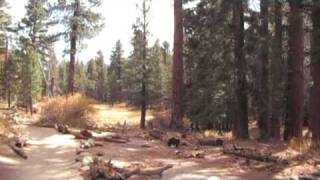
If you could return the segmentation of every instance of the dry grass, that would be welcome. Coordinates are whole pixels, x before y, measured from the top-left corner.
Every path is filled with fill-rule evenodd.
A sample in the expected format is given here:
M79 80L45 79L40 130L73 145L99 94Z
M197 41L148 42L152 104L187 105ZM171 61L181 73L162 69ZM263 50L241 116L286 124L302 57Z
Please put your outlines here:
M0 136L5 136L8 132L9 134L9 131L10 127L8 122L4 116L2 115L0 115Z
M81 127L88 126L87 118L86 114L94 112L92 105L96 103L93 99L80 94L76 94L72 96L71 95L67 96L61 96L50 98L45 99L40 105L41 109L40 118L40 122L50 124L57 123L61 123L69 125L73 127Z
M116 126L121 126L125 123L128 126L137 127L140 123L140 110L136 108L126 106L125 104L118 104L113 106L100 104L97 104L92 107L95 109L95 113L92 113L90 116L95 122L98 126L107 126L111 127ZM153 111L149 110L147 112L146 118L147 122L154 118L153 115Z

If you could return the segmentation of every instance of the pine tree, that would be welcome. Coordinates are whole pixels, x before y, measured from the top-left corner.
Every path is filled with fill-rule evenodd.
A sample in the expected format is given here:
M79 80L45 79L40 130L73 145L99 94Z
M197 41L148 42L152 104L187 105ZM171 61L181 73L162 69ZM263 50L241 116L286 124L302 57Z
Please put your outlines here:
M105 101L106 99L107 89L106 85L107 79L107 73L106 66L104 62L104 57L101 51L98 51L97 55L96 60L98 67L98 73L97 86L96 84L97 90L97 98L101 101Z
M49 9L47 0L29 0L26 6L26 16L19 23L17 28L15 28L15 31L20 33L20 37L21 49L26 49L26 53L31 53L29 54L24 54L24 58L32 58L30 59L26 59L22 64L23 71L30 74L24 74L24 76L28 76L24 82L26 89L21 90L24 102L28 104L32 114L32 106L34 99L38 97L38 92L40 88L41 91L42 84L42 80L39 81L39 79L43 78L45 82L45 86L49 85L43 65L42 61L44 57L48 42L51 42L53 36L49 34L49 26L54 24L50 19Z
M102 22L103 19L100 13L95 12L95 8L99 8L102 2L101 0L66 0L62 1L58 1L58 4L54 5L59 12L59 14L64 14L61 21L62 21L66 28L65 32L64 32L66 40L70 42L70 58L68 84L68 92L72 94L74 93L75 71L76 55L79 50L78 44L81 40L94 37L98 33L102 30L104 24Z
M260 69L260 76L259 105L259 114L258 125L260 132L260 138L265 140L269 138L270 123L269 122L269 32L268 19L269 15L268 11L269 5L269 1L264 0L260 0L260 20L261 18L260 36L261 40L260 41L261 44L260 49L260 53L259 58L261 62L258 63L261 64Z
M68 77L68 69L69 63L64 60L59 63L59 67L57 68L59 68L58 73L59 71L59 80L58 84L59 88L59 93L62 94L66 94L68 89L67 90L68 81L67 83Z
M175 0L174 3L174 17L175 21L174 32L174 46L173 65L172 69L173 67L172 73L173 71L172 79L173 77L172 84L173 82L172 89L172 105L171 126L173 128L182 128L183 124L182 120L183 116L183 112L182 108L183 104L183 73L184 75L183 68L183 26L182 22L183 16L183 9L182 0Z
M21 69L20 74L19 76L21 81L21 85L19 89L20 101L21 99L23 103L28 106L31 114L32 114L33 101L37 99L41 96L42 86L42 82L41 73L38 60L39 56L39 55L35 50L33 47L27 46L20 47L27 50L25 52L21 51L22 58L20 62L21 64Z
M283 90L284 92L283 83L284 79L283 66L283 50L282 46L283 42L282 13L282 4L279 0L275 0L274 5L274 34L272 46L272 50L271 73L271 100L272 106L271 104L271 109L270 132L270 137L276 140L280 140L281 138L280 134L281 124L281 109L283 105Z
M236 110L237 114L237 118L233 124L233 135L238 138L242 138L245 139L249 138L248 127L248 109L247 86L246 74L247 70L247 63L244 54L243 50L244 44L244 18L243 1L234 1L233 14L234 24L235 28L234 29L234 51L235 63L237 68L236 72L237 82L236 94L237 100L236 99L237 105Z
M87 78L85 66L83 62L81 61L80 63L78 60L75 66L75 89L76 91L81 93L84 94L86 93L88 81Z
M313 0L312 15L313 28L312 35L312 45L311 68L311 72L313 83L311 94L311 106L312 134L312 138L314 146L319 147L320 145L320 113L318 108L320 107L320 18L319 20L320 14L320 1L318 0Z
M112 104L116 102L118 102L122 101L122 97L123 95L122 91L123 77L123 51L121 43L119 39L116 43L116 44L113 51L112 50L111 56L110 58L111 62L108 73L109 73L108 79L109 89L109 97Z
M289 24L288 57L288 118L286 121L285 126L284 139L289 140L294 137L298 138L302 137L302 131L304 108L303 110L304 94L304 38L302 9L302 5L300 0L289 0L290 9L289 18Z
M94 58L90 60L87 65L87 70L86 74L88 82L87 87L87 95L88 95L97 99L98 98L97 93L97 84L99 73L99 68L97 64L97 62L95 58Z

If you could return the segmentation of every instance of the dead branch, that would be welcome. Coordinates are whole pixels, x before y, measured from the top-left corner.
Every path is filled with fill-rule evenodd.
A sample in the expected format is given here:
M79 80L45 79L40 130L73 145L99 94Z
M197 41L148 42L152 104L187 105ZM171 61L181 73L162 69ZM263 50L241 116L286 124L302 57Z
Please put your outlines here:
M16 142L14 140L12 143L12 140L9 144L9 147L18 155L24 159L27 159L28 158L27 154L23 151L23 149L16 146Z

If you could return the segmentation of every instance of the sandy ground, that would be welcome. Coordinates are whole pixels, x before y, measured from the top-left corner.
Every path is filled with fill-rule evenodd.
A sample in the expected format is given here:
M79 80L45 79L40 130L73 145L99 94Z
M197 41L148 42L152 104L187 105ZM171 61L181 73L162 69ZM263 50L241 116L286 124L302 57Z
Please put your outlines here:
M58 135L54 129L35 127L30 126L25 128L29 135L30 141L28 141L29 145L24 149L29 157L26 161L16 156L7 146L2 144L0 147L0 180L80 180L82 179L77 168L78 166L74 163L75 155L75 149L77 146L76 140L70 135Z
M113 163L119 166L135 163L143 164L149 167L151 166L158 167L165 164L173 164L174 168L165 171L162 177L134 177L129 180L149 180L153 179L170 180L266 180L275 179L275 173L269 170L262 168L254 168L243 159L225 155L222 152L221 148L213 147L201 147L201 150L207 151L204 159L189 159L179 158L176 154L177 149L170 148L163 142L147 138L142 131L135 129L130 129L125 132L130 139L130 142L125 144L109 143L105 142L102 147L93 148L88 150L88 153L94 154L98 152L103 153L106 160L112 160ZM71 135L65 135L57 133L54 129L38 127L31 125L25 125L25 131L30 140L28 145L25 150L29 157L26 161L22 159L12 152L10 148L4 143L0 144L0 180L80 180L84 179L80 173L80 164L75 162L76 156L76 149L79 145L77 140ZM112 111L103 106L101 106L100 119L112 119L106 111ZM182 147L178 150L184 152L190 150L195 147ZM116 117L122 120L122 116L117 114ZM149 148L144 147L148 144Z
M149 165L160 163L165 164L173 164L175 167L165 172L161 179L159 176L152 179L175 180L227 180L242 179L244 180L257 179L265 180L273 178L268 173L252 171L237 165L235 166L238 162L234 162L232 158L222 155L220 148L209 148L210 155L203 159L180 159L175 156L176 149L168 148L164 143L154 140L148 141L139 137L131 138L131 142L127 144L104 143L104 148L94 148L90 150L93 153L98 151L103 152L106 159L111 159L116 164L141 163ZM25 128L29 136L30 140L30 144L25 150L29 157L26 161L18 157L5 145L1 145L0 150L0 180L79 180L83 179L80 174L79 169L80 165L75 163L75 152L78 142L70 135L57 134L54 129L43 128L30 126ZM150 179L150 177L133 177L133 179L140 179L138 180ZM147 143L152 148L144 148L140 146Z

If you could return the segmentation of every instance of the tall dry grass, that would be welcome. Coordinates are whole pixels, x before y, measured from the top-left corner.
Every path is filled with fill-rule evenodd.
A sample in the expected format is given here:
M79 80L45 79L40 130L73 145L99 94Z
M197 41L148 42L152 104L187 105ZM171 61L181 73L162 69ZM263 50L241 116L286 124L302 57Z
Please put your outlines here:
M93 122L88 122L87 113L93 113L95 109L91 106L96 103L93 99L81 94L75 94L73 95L63 96L59 96L51 98L44 99L41 104L40 122L43 124L49 124L59 123L66 124L73 127L85 127L89 126Z

